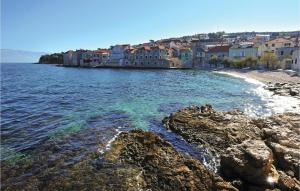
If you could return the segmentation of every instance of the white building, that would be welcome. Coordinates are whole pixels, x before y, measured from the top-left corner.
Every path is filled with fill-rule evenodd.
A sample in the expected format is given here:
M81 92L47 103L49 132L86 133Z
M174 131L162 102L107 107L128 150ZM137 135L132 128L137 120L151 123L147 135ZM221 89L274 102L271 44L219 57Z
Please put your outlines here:
M253 45L255 44L248 42L244 42L237 45L235 45L229 48L229 57L234 58L244 57L251 56L256 57L258 54L258 48Z

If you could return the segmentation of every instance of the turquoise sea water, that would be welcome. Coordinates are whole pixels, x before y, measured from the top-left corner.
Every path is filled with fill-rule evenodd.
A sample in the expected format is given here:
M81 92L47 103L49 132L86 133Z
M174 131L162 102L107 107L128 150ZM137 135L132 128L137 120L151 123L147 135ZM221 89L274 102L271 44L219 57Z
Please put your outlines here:
M226 110L234 108L239 108L255 115L260 115L269 111L264 100L254 92L258 85L248 83L241 79L206 71L194 70L134 70L65 68L52 65L24 64L1 64L2 69L1 76L1 160L17 160L32 156L34 152L50 141L64 139L67 144L66 151L81 148L97 147L93 142L78 140L88 136L102 141L104 145L117 133L117 129L124 131L135 128L140 128L160 132L168 138L167 134L162 127L161 120L166 116L180 108L191 105L212 104L217 110ZM182 142L178 142L176 146L181 147ZM59 152L65 151L63 147Z

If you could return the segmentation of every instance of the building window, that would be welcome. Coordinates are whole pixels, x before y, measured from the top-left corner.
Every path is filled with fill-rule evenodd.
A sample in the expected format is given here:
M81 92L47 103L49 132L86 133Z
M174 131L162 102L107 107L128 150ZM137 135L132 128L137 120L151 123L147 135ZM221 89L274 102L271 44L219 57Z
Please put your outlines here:
M284 52L282 51L281 50L280 55L284 55Z
M275 44L272 44L272 47L275 47Z
M146 59L149 57L145 56Z
M148 62L148 65L150 65L150 62Z
M155 56L156 59L159 57Z
M149 56L150 60L152 57L153 56Z
M295 60L295 64L297 64L297 57Z
M141 59L144 57L140 56L140 60Z
M291 50L290 55L293 55L293 50Z
M136 56L136 59L138 59L138 56Z
M284 46L286 47L288 47L292 44L288 43L285 43Z
M160 55L160 60L162 58Z

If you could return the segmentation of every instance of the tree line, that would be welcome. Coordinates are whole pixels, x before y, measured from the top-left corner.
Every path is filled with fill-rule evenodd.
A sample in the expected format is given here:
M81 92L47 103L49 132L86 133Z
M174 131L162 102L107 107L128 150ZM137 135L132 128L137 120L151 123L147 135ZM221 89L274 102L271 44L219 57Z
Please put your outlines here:
M258 69L256 68L262 67L266 69L270 69L270 70L282 68L285 65L292 62L291 56L287 56L280 60L277 56L270 52L271 53L266 53L262 56L260 57L250 56L239 58L229 58L227 57L223 59L221 59L216 56L215 55L210 58L208 64L209 62L210 67L216 67L221 64L225 67L236 68L243 68L248 67L254 69Z

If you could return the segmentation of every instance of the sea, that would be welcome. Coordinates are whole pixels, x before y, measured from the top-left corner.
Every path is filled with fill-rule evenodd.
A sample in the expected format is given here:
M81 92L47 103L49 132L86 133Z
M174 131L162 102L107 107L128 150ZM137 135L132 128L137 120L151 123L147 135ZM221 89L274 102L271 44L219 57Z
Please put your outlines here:
M32 177L54 164L55 168L51 168L51 173L58 173L66 167L74 165L89 155L98 156L110 148L110 143L120 132L138 128L149 131L154 131L173 144L175 148L198 158L210 168L216 170L217 162L212 159L205 149L195 148L173 133L165 130L162 123L162 119L179 109L188 106L210 104L217 110L222 111L238 108L253 117L266 117L276 113L295 110L293 100L275 97L263 88L263 84L257 81L239 76L232 76L219 72L196 70L115 69L101 68L81 68L59 67L53 64L11 63L1 63L1 155L2 167L6 170L14 169L16 174L5 175L5 177L17 182L27 178L24 174L29 173ZM17 170L15 164L19 164Z

